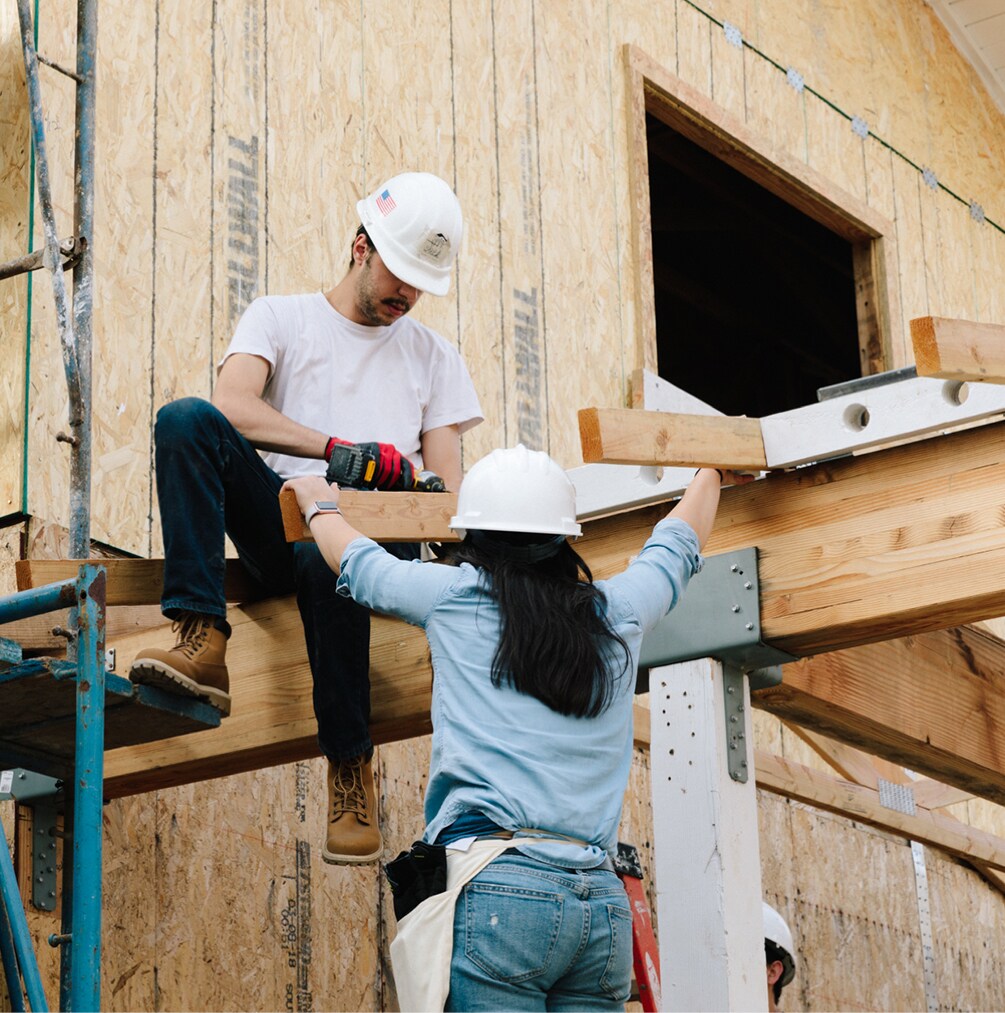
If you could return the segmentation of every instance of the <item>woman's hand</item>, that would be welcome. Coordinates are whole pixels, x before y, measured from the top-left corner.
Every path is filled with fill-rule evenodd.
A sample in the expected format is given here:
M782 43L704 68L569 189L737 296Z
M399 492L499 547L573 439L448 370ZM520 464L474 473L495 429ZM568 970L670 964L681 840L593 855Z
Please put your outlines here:
M295 493L301 514L306 514L307 509L316 501L325 501L338 502L339 494L339 486L334 483L330 484L321 476L302 476L285 481L280 491L291 490Z
M740 471L728 469L716 469L721 473L721 485L739 485L746 484L753 481L758 477L756 473L744 471Z

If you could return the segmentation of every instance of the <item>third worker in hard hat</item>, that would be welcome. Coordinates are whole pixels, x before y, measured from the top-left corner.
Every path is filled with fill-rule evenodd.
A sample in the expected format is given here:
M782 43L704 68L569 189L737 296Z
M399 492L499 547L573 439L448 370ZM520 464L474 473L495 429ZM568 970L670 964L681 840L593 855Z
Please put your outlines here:
M450 186L434 174L409 172L394 176L356 204L360 225L352 242L348 272L330 291L256 298L243 314L220 367L211 402L189 397L163 406L155 428L157 489L166 552L161 610L176 624L175 647L140 650L129 673L133 681L203 698L229 714L231 701L225 654L230 631L224 591L225 535L231 538L244 565L268 596L296 591L313 679L319 744L328 761L328 830L322 857L333 864L375 862L383 852L371 765L368 611L336 592L336 579L313 543L288 544L284 537L278 493L285 479L314 474L350 487L401 491L422 487L424 471L433 472L452 491L461 481L460 434L482 421L478 399L466 367L452 344L408 315L422 294L446 295L463 228L461 208ZM416 558L419 547L405 544L391 550L403 558Z
M783 987L791 982L795 974L794 946L791 933L787 924L778 912L766 902L762 902L767 984L767 1008L770 1013L777 1011Z

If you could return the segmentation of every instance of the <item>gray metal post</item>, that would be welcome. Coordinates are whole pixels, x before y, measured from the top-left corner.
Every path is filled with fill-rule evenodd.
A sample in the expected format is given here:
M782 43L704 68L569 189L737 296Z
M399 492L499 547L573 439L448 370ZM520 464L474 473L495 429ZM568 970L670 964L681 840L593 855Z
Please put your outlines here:
M71 455L70 551L72 559L90 557L90 511L92 412L92 356L94 168L95 103L97 26L97 0L77 0L77 76L75 124L74 179L74 235L84 237L83 249L73 269L73 328L76 339L76 353L80 393L80 423Z

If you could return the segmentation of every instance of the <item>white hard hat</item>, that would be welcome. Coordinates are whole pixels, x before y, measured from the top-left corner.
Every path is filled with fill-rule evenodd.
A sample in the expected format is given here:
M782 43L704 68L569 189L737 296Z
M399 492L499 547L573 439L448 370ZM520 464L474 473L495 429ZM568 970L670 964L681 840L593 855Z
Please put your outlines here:
M787 985L793 978L795 974L794 946L792 936L788 926L781 916L773 907L762 901L763 926L765 940L772 943L783 952L782 962L784 970L780 982L781 987Z
M464 478L458 495L457 514L450 521L450 529L516 532L576 536L581 535L581 527L576 521L575 488L563 469L544 452L531 450L519 444L512 448L495 450L475 464Z
M459 201L448 184L434 174L409 172L394 176L356 204L360 220L389 271L404 283L434 295L445 295L449 289L451 267L461 244L463 229L463 220Z

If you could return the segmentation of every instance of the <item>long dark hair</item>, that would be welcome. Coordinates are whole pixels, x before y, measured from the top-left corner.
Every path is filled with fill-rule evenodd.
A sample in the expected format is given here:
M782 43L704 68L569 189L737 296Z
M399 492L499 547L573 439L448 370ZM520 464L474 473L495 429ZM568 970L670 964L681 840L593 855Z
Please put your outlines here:
M594 584L589 567L564 538L503 532L469 532L463 542L449 547L447 555L450 562L468 562L488 574L488 593L498 604L501 616L500 638L492 663L492 683L497 687L507 683L519 692L533 696L558 713L578 717L596 717L612 702L616 682L629 671L630 653L623 639L610 627L603 614L604 595ZM624 657L618 666L616 655Z

